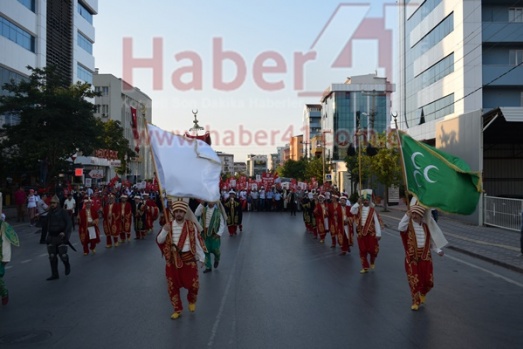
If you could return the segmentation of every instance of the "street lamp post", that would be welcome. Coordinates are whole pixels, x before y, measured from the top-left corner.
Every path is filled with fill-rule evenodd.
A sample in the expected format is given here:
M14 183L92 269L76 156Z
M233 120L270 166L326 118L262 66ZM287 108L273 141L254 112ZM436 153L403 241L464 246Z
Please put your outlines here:
M325 181L325 136L323 132L322 137L323 135L322 140L322 183L326 182Z
M326 147L326 138L324 134L332 132L329 130L325 130L327 131L322 131L322 165L323 171L322 169L323 176L323 180L321 181L325 182L326 171L325 166L326 159L325 155Z

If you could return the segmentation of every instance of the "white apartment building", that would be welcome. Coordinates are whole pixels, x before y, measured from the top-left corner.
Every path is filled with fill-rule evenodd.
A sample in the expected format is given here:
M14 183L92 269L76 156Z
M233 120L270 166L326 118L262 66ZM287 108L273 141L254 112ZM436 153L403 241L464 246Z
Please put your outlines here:
M138 125L139 134L142 134L144 129L143 122L143 113L145 113L145 119L147 123L152 123L152 101L150 97L144 93L138 88L132 86L121 79L111 74L100 74L95 70L93 77L93 85L96 91L102 95L95 98L94 103L96 107L95 116L104 121L111 120L119 121L124 130L124 136L129 142L130 148L134 149L134 141L131 123L131 107L137 109ZM149 147L141 142L138 156L129 160L127 178L131 182L139 182L146 179L152 179L154 171ZM114 168L108 166L106 178L109 179L114 176Z
M12 79L16 81L27 78L30 74L26 67L41 68L54 65L60 74L72 83L79 81L92 82L94 67L93 45L95 41L95 31L92 18L98 13L98 0L82 0L62 1L40 0L1 0L0 5L0 94L5 93L1 89L2 85ZM12 119L9 115L7 120L2 116L0 120L0 124L18 122Z
M220 158L222 169L222 174L228 174L233 175L235 174L235 170L234 155L221 152L217 152L218 157Z
M523 161L518 151L523 144L523 45L523 4L510 0L399 0L400 80L398 91L398 125L414 137L465 160L473 170L483 173L483 187L487 196L500 197L523 198ZM488 201L481 199L475 214L470 216L475 223L483 224L483 203ZM520 217L519 210L513 216Z

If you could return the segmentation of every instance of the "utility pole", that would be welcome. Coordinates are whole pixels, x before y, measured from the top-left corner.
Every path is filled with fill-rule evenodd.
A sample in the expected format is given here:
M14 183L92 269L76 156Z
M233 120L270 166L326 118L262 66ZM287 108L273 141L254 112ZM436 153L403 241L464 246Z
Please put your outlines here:
M302 142L304 141L300 142L306 147L305 150L305 158L308 159L309 159L309 147L311 143L309 142L311 141L307 142Z
M379 96L386 96L386 92L381 92L374 90L373 90L369 92L363 92L362 95L365 96L371 97L371 106L366 114L368 116L367 135L367 141L371 140L370 139L370 131L374 129L374 124L376 115L378 114L376 106L376 97Z
M325 145L325 133L322 133L322 184L326 183L325 182Z

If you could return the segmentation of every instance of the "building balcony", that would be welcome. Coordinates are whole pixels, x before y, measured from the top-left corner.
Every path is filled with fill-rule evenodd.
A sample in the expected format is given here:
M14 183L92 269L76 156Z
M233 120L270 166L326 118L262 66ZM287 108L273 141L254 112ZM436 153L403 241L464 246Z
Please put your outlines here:
M489 86L523 86L523 65L518 66L514 69L515 66L506 64L505 65L499 64L501 65L483 65L482 70L482 85L489 84ZM492 81L500 76L500 78L493 82ZM512 68L513 70L506 74Z
M483 43L512 43L519 44L523 43L523 25L520 23L496 22L483 22L482 27L482 33Z

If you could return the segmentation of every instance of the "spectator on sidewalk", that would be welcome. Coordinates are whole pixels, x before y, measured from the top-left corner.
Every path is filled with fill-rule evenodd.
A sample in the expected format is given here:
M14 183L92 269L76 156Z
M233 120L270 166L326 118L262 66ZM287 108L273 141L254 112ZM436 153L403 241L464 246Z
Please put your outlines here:
M19 187L20 188L16 191L14 195L15 203L17 210L17 222L24 222L25 214L25 208L27 200L27 196L23 188Z
M5 268L7 264L11 261L11 245L19 246L19 242L18 237L16 233L13 229L5 220L5 215L2 213L0 217L0 294L2 305L7 305L9 300L9 296L8 291L3 280L3 276L5 275Z
M39 218L40 226L41 224L41 229L40 244L46 244L46 240L48 228L48 215L49 207L47 203L47 194L44 193L41 197L39 201L37 203L37 213Z
M33 227L36 223L36 206L38 199L36 195L35 194L34 189L30 189L29 191L29 195L27 197L27 210L29 217L31 227L32 225Z
M75 217L76 201L73 197L73 193L69 192L67 198L64 202L63 207L71 218L72 228L74 231L75 227Z

